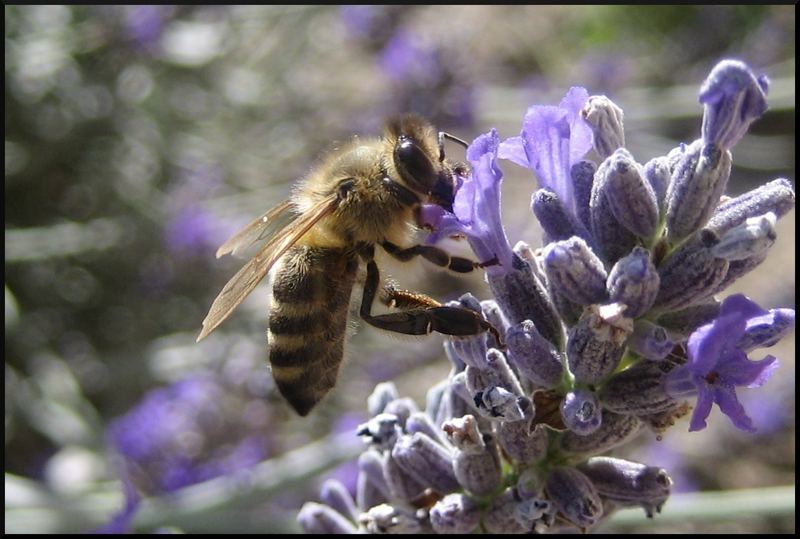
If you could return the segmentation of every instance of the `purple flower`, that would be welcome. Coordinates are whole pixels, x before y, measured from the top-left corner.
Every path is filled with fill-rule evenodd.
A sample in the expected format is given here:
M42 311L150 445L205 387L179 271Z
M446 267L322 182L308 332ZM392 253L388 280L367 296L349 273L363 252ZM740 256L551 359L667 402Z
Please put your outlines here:
M496 130L492 129L474 140L467 150L467 158L473 170L468 178L459 178L453 206L453 214L439 207L427 205L423 209L422 215L423 221L435 230L428 238L428 243L434 243L443 237L454 235L465 235L480 262L497 262L486 267L487 272L491 275L502 275L511 269L513 253L506 237L500 214L500 186L503 175L497 164L499 140Z
M164 240L167 247L172 251L183 253L197 253L215 247L219 242L213 218L202 208L198 206L190 206L182 209L165 225Z
M736 386L759 387L767 381L778 366L777 359L770 355L759 361L750 361L744 351L736 346L745 333L749 320L763 316L768 313L742 294L729 296L723 301L719 315L713 322L697 329L690 337L688 343L688 362L670 372L665 379L666 391L674 397L681 398L696 394L698 398L690 423L690 431L701 430L707 426L705 421L714 402L729 417L737 428L752 432L756 430L737 397L735 390Z
M210 376L196 376L181 381L168 387L151 391L140 404L109 427L108 436L109 442L122 459L123 478L129 473L132 481L146 493L155 494L170 492L189 485L250 468L262 460L268 451L268 440L261 434L252 431L243 413L247 402L226 389Z
M402 29L397 31L385 46L379 60L381 69L394 83L405 82L410 82L423 87L432 87L438 82L442 70L437 52L431 47L427 45L424 39L410 31Z
M712 143L724 149L732 148L746 133L751 123L761 117L767 109L766 94L769 84L767 77L763 75L757 78L750 68L745 63L735 60L723 60L714 67L704 82L700 91L699 100L704 106L702 134L705 143Z
M499 158L508 159L521 166L532 169L540 182L540 186L553 191L569 214L575 216L576 210L570 171L572 166L583 158L593 145L593 134L591 128L582 117L580 113L589 98L588 92L583 87L573 87L567 93L558 107L548 106L531 106L524 117L521 136L509 138L500 145Z

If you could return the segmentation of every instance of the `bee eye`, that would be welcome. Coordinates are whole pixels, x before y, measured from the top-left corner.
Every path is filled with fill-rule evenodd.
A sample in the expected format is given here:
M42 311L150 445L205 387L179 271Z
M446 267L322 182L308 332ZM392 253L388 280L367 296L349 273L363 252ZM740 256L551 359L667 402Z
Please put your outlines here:
M396 168L408 186L419 192L428 193L434 185L437 179L437 175L435 171L433 163L419 146L411 139L401 134L394 150L394 157Z

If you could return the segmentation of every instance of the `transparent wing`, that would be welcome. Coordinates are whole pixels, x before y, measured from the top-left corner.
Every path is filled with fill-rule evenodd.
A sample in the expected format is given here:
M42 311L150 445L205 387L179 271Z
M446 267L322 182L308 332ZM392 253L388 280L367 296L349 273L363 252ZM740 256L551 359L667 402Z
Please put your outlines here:
M206 317L202 322L203 328L196 341L201 340L220 325L247 296L267 274L278 259L317 223L323 218L333 212L338 205L338 199L336 195L332 195L322 201L309 211L297 217L292 223L281 230L243 267L228 282L214 301Z
M291 202L287 200L277 205L249 223L219 247L216 253L217 258L229 253L236 255L257 241L264 238L268 235L269 230L273 228L281 215L285 213L291 206Z

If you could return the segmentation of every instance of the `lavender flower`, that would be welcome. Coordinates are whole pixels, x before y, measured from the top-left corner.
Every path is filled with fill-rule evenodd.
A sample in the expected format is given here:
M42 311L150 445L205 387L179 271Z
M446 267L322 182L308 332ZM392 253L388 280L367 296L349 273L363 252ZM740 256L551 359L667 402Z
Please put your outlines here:
M740 293L729 297L722 304L719 317L710 324L701 327L690 336L688 344L689 361L669 374L666 380L666 389L674 398L684 398L689 395L697 395L698 399L690 424L690 431L701 430L707 426L706 421L714 402L728 416L737 428L752 432L757 430L736 397L735 386L742 386L750 388L762 386L772 375L778 364L777 359L770 355L759 361L750 361L744 351L737 347L738 341L744 337L749 320L766 315L766 311Z
M503 275L511 269L513 253L506 237L500 214L500 185L503 175L497 164L499 140L496 130L491 131L475 139L467 151L467 158L472 168L470 176L462 179L453 204L453 214L440 209L428 208L430 212L426 217L427 222L435 231L428 239L428 243L433 243L446 236L457 234L465 235L480 261L484 263L496 262L485 267L489 275Z
M606 98L590 98L587 90L573 87L558 107L530 106L520 135L500 143L495 129L477 138L467 151L472 173L458 181L452 212L434 206L423 208L423 218L434 230L429 242L454 234L466 236L478 260L491 263L485 270L494 299L481 302L469 293L452 303L482 313L499 331L508 348L486 335L447 337L443 348L452 365L451 374L429 390L424 412L398 394L393 385L381 384L367 401L372 418L358 430L368 447L359 460L360 473L355 508L347 497L329 487L322 497L331 512L309 504L300 519L306 529L333 529L375 533L404 532L471 533L480 526L488 533L556 532L565 527L587 531L620 506L641 505L649 518L662 509L673 484L665 469L603 456L649 428L659 435L690 412L689 397L698 397L689 430L702 430L714 402L743 430L755 429L736 397L735 386L757 387L766 382L778 364L773 356L750 362L748 351L774 345L795 326L793 309L762 309L740 294L720 302L713 296L763 261L775 238L774 223L794 207L794 192L788 180L780 179L721 203L732 160L730 149L764 110L764 85L744 64L724 62L711 73L700 95L705 107L702 138L640 165L625 147L621 109ZM532 169L541 183L532 198L532 210L545 229L544 247L535 251L522 241L511 251L501 219L499 157ZM602 164L584 159L593 147Z

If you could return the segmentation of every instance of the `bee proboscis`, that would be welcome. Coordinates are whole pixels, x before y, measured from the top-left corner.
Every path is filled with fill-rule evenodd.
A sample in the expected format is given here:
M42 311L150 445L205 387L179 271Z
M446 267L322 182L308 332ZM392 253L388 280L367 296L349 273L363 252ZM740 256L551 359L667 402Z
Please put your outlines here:
M417 115L404 115L388 120L383 138L353 140L329 154L306 178L298 183L291 197L246 225L218 249L217 256L237 253L269 235L283 218L288 220L222 289L207 314L198 341L218 327L272 269L272 305L269 317L269 358L277 387L294 409L304 417L334 387L342 360L350 298L362 262L367 265L359 316L369 324L382 329L410 335L423 335L434 331L450 335L472 335L490 330L500 342L497 331L477 313L466 308L445 306L423 294L387 288L383 292L382 301L402 311L372 315L372 306L381 281L374 255L376 244L402 262L418 256L461 274L494 262L477 263L462 257L452 257L438 247L426 245L407 246L415 224L419 226L419 213L422 203L433 203L452 209L455 173L464 173L467 166L444 159L444 140L449 139L467 145L459 139L435 130L431 124Z

